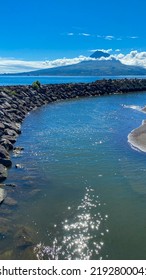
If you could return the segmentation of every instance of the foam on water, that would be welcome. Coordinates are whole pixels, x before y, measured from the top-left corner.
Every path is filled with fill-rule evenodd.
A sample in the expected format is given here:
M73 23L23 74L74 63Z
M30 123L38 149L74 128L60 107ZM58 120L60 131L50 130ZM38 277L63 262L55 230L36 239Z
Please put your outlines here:
M143 107L135 105L122 105L124 109L125 108L129 108L143 113L146 114L146 106Z
M122 104L123 108L128 108L139 111L142 111L142 108L140 106L132 105L123 105Z

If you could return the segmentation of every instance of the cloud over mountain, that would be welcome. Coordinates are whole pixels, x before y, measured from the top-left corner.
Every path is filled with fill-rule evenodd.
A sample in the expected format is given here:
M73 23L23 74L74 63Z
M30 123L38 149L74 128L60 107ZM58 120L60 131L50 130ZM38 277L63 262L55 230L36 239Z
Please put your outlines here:
M131 51L130 53L125 55L121 53L115 56L115 58L120 60L123 64L129 65L140 66L146 68L146 52L138 52L136 49L135 51Z
M90 58L92 57L86 56L80 55L80 56L72 58L64 58L52 60L40 61L23 60L8 58L0 58L0 73L13 73L31 71L39 69L52 68L60 66L64 66L72 64L76 64L84 61L95 60L96 58ZM118 48L116 51L115 49L115 54L112 54L107 57L101 57L96 59L99 60L112 60L113 58L120 61L122 63L126 65L140 66L146 68L146 52L140 52L136 50L134 50L127 54L123 54ZM107 53L111 53L112 49L105 50L103 49L98 50ZM96 50L91 50L94 51L98 51Z

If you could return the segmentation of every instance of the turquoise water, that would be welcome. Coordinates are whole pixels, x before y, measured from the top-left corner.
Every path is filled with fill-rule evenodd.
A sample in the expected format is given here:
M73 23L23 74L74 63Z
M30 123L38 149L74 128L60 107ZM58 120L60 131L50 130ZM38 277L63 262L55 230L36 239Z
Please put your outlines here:
M56 103L44 106L29 114L22 125L22 133L15 145L24 147L23 153L18 156L12 155L13 165L9 172L7 183L15 183L17 187L8 189L8 194L19 203L15 206L1 205L1 214L8 219L9 231L1 236L0 245L0 259L28 259L32 258L45 259L146 259L146 253L146 174L146 154L132 149L127 140L128 133L134 128L139 126L146 115L142 113L124 106L135 105L145 106L146 102L146 92L132 94L87 98ZM23 236L28 239L27 230L33 241L24 245L19 235ZM14 164L21 164L22 168L16 169Z
M38 80L43 84L47 84L52 83L50 84L61 83L65 83L86 82L84 83L92 82L103 79L103 78L107 79L111 78L111 79L130 78L136 78L134 77L141 78L146 78L146 76L72 76L68 77L64 76L57 76L59 77L53 76L37 76L39 77L33 76L35 77L27 76L0 76L0 85L31 85L34 81Z

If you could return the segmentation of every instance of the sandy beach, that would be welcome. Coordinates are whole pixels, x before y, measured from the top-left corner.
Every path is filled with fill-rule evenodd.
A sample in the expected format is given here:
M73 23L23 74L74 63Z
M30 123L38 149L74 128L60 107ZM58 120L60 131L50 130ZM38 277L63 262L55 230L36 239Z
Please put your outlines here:
M141 126L131 131L131 132L128 136L128 142L133 146L144 152L146 152L146 120L143 120Z

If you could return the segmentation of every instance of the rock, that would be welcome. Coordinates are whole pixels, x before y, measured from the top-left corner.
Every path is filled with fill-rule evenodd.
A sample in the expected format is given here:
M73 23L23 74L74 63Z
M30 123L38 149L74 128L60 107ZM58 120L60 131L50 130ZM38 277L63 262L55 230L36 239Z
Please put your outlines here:
M13 144L7 139L0 139L0 143L8 152L8 150L12 150L13 148Z
M10 250L6 250L0 253L0 260L12 260L13 258L13 251L11 248Z
M1 145L0 146L0 157L3 158L8 158L9 156L9 154L5 148Z
M0 236L4 237L4 236L8 235L11 231L12 230L12 226L10 226L10 222L9 219L2 217L0 217Z
M14 130L10 129L9 129L8 128L4 130L4 134L7 135L16 137L15 136L17 137L18 135Z
M17 205L17 201L14 199L10 197L6 197L4 201L4 205L5 204L9 206L16 206Z
M21 132L21 125L17 123L11 123L5 122L3 123L6 129L9 128L7 129L13 130L18 134L22 133Z
M19 259L24 260L37 260L37 257L34 251L34 246L31 246L27 247L23 250L20 251L19 249Z
M36 189L32 190L29 194L31 197L41 193L41 189Z
M6 135L4 134L1 139L2 141L6 140L10 141L11 144L14 144L16 141L16 137L8 135Z
M10 167L12 164L12 160L11 162L10 158L0 158L0 164L4 165L6 167Z
M0 130L4 131L5 127L4 124L0 122Z
M0 188L10 187L14 188L12 187L16 187L16 185L11 183L7 183L5 184L0 184Z
M4 131L0 129L0 137L3 135Z
M1 208L0 212L2 216L7 216L11 215L13 210L9 208L10 209L6 208Z
M16 247L23 249L27 248L26 247L34 245L33 236L33 231L29 228L25 226L21 226L18 230L15 236Z
M0 203L2 203L6 197L6 191L4 189L0 188Z
M7 170L5 166L1 164L0 165L0 182L6 179L7 177Z
M16 188L16 184L8 183L3 185L5 185L5 186L14 188L15 186Z
M22 164L16 164L15 167L19 169L23 169L24 168Z
M15 156L20 156L22 152L24 149L25 148L19 147L14 147L13 152Z
M146 106L141 109L143 112L146 112Z
M17 151L15 152L19 151L23 151L25 149L22 147L14 147L14 151Z
M5 224L3 223L8 224L10 222L9 219L2 217L0 217L0 224Z

